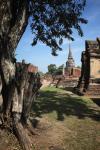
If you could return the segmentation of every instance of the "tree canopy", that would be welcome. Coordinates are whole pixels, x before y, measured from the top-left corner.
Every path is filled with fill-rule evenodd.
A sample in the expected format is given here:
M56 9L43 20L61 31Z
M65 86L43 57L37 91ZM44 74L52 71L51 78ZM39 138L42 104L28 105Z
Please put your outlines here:
M63 69L64 65L63 64L59 66L56 70L55 75L62 75L63 73Z
M48 64L48 73L52 75L62 75L63 71L63 66L64 68L63 64L58 67L54 64L50 64L49 66Z
M42 41L44 43L48 46L52 48L52 54L55 55L57 50L63 50L61 49L61 45L63 42L63 38L67 38L73 40L74 40L73 35L72 37L73 29L73 28L77 30L79 35L82 36L84 35L80 26L81 23L88 23L86 22L88 21L81 17L83 11L86 3L86 0L43 0L30 0L30 4L31 20L31 29L34 36L33 40L32 45L36 45L38 41Z
M83 18L82 17L82 13L86 4L86 0L16 0L11 0L5 1L7 0L4 0L0 1L0 42L8 46L4 47L9 51L13 51L11 50L16 49L17 45L25 30L27 25L28 25L28 20L30 17L31 23L30 23L32 34L33 32L33 40L32 45L36 45L38 41L41 41L52 49L52 55L56 55L57 50L62 50L61 47L62 42L63 44L63 39L66 38L73 40L74 40L73 35L72 37L73 29L77 30L79 35L82 36L83 34L81 27L80 28L81 23L88 23L86 22L88 21Z
M52 75L55 73L57 68L55 64L51 64L49 65L48 66L48 73Z

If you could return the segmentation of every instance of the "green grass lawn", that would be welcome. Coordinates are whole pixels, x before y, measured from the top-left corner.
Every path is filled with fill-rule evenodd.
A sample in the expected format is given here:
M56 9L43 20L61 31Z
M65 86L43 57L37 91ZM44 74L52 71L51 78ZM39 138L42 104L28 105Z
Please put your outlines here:
M51 129L51 133L47 133L49 132L48 129L44 135L44 131L43 130L43 135L39 136L37 140L39 140L41 146L40 150L48 150L49 145L54 145L55 148L51 150L100 150L100 108L93 101L88 98L84 97L80 97L73 94L64 90L55 88L53 87L48 87L41 90L39 98L36 100L33 109L33 113L35 117L46 120L51 123ZM45 136L47 135L45 134L49 135L47 141L49 140L50 141L51 137L49 136L53 136L52 137L51 143L49 142L42 143L40 139L40 138L44 138L46 140ZM45 143L46 143L50 143L46 145L45 145ZM57 140L59 141L57 144Z

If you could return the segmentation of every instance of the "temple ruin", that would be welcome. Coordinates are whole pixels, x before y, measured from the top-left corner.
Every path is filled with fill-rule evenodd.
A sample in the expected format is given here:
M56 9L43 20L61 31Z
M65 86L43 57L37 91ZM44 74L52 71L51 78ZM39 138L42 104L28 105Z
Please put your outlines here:
M82 52L81 63L82 61L81 76L81 78L80 76L79 81L76 89L75 90L78 94L83 95L89 96L91 97L100 96L100 38L97 38L96 41L88 41L90 40L85 41L85 51Z
M70 88L68 87L72 88L76 86L78 82L78 80L81 74L81 68L75 66L75 62L73 57L71 47L69 42L69 51L66 61L66 65L67 66L63 67L63 71L61 72L64 72L60 75L55 75L53 78L52 75L50 79L49 77L49 83L48 81L48 76L46 80L45 78L45 82L48 83L53 86L65 88Z
M74 57L73 59L71 48L69 43L69 51L68 58L66 62L66 68L65 66L63 74L65 78L77 78L77 80L80 76L81 74L81 69L75 66L75 64Z

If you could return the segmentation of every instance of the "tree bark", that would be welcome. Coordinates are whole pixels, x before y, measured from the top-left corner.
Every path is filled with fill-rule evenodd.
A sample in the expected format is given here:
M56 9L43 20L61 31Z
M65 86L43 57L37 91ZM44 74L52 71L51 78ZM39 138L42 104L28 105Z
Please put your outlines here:
M0 3L0 12L1 16L0 23L1 24L0 29L1 33L0 31L0 65L1 77L3 86L2 90L3 102L3 111L5 115L8 110L6 110L10 107L11 101L10 96L12 92L10 92L13 87L11 86L15 86L14 83L16 69L15 66L15 59L14 55L16 47L26 28L28 23L28 9L27 0L22 0L18 2L11 0L6 1L4 0L4 1Z
M33 99L41 85L39 79L39 83L36 82L38 82L38 78L32 74L28 74L28 65L24 64L25 63L19 64L17 67L16 63L15 54L15 50L27 26L28 22L29 15L28 6L28 0L17 0L19 1L13 0L4 0L0 1L0 80L0 93L2 93L3 101L3 107L1 116L2 120L2 125L7 126L10 119L11 117L12 123L11 121L14 131L14 132L18 138L24 150L31 150L31 143L27 134L27 132L25 132L23 124L27 124L28 126L27 121L29 116L29 112L32 104Z

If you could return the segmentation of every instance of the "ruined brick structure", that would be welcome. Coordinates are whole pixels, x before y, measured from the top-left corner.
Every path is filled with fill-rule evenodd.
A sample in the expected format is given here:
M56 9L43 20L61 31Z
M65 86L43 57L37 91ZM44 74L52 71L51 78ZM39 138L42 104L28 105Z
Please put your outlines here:
M64 68L63 66L63 74L61 75L56 75L50 78L52 79L50 84L48 84L53 86L66 88L67 87L75 87L77 85L79 77L80 77L81 73L81 69L79 67L75 67L75 62L73 58L71 48L69 43L69 51L68 58L66 62L66 67ZM50 80L47 76L47 80L49 79L49 82Z
M81 63L82 61L81 77L80 76L79 80L76 90L79 94L91 96L91 97L96 96L100 96L100 38L96 38L98 39L95 41L86 41L85 44L85 51L82 52Z
M38 71L38 67L31 64L29 64L28 71L33 73L37 73Z
M33 73L37 73L38 71L38 67L34 65L29 63L28 65L27 63L28 67L28 72ZM17 62L16 65L18 66L22 64L23 63L25 63L26 64L24 60L21 61L23 62Z
M79 78L81 74L81 70L82 69L75 67L75 62L73 58L70 46L70 43L69 46L69 50L68 59L66 63L66 67L65 67L63 75L67 78Z

